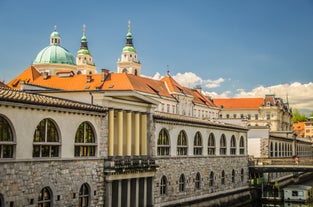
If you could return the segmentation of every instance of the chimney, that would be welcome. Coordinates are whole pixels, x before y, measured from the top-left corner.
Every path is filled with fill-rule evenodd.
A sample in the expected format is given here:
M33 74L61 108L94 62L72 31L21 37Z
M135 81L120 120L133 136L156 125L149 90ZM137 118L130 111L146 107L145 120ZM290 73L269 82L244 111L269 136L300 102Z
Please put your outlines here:
M43 79L46 80L49 78L49 73L47 72L43 72Z
M101 69L101 75L102 73L101 82L104 82L107 77L109 73L109 70L105 69Z
M92 80L92 76L93 75L89 74L87 76L87 83L90 83Z

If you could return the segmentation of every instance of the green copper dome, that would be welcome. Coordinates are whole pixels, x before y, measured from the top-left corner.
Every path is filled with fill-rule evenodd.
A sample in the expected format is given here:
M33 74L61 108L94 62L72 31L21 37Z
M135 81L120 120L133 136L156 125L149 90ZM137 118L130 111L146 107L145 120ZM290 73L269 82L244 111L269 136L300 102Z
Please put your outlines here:
M51 63L58 64L63 64L76 65L76 62L74 56L67 50L59 45L50 45L39 52L34 61L33 64L47 64Z
M131 52L136 53L136 49L132 46L126 46L123 48L123 52Z

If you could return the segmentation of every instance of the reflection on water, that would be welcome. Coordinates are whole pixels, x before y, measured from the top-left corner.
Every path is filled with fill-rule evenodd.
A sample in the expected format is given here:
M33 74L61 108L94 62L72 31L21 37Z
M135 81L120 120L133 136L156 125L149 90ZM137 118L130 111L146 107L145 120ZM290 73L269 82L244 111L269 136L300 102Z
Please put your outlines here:
M293 203L287 202L279 204L262 204L261 200L256 202L246 205L240 207L313 207L313 202L307 203L306 204L300 203ZM302 183L305 185L313 186L313 177L306 181L308 182Z

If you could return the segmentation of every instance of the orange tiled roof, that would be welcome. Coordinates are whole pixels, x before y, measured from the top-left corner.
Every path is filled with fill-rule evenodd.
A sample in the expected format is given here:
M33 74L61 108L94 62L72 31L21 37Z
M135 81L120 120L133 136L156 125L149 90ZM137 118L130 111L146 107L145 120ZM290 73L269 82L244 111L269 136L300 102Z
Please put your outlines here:
M21 85L21 82L30 83L36 79L41 76L39 72L32 66L30 66L19 75L7 84L10 88L15 88L20 89Z
M264 104L264 98L215 98L213 101L216 106L225 108L226 109L256 109L260 107Z
M297 123L293 123L293 130L297 135L297 137L304 137L305 123L303 122L299 122Z
M193 102L205 105L212 106L216 106L212 101L196 90L194 90L184 87L179 84L171 77L166 77L160 80L157 80L145 77L122 73L108 73L106 74L74 75L64 76L58 75L46 76L41 76L35 79L31 82L29 84L56 89L66 90L70 91L81 90L94 90L123 91L136 91L155 95L164 97L173 98L173 94L178 93L182 93L193 97Z

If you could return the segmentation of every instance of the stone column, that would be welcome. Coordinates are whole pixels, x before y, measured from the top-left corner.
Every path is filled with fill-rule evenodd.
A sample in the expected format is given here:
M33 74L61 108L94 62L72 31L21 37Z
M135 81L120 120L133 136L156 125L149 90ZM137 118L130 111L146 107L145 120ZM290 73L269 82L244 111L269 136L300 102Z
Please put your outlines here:
M114 109L110 109L109 111L109 115L108 119L109 123L108 140L108 155L109 157L114 155Z
M123 156L123 111L121 110L119 111L118 112L118 119L117 117L118 121L118 150L117 155L119 156Z
M128 179L127 182L127 207L131 207L131 205L130 201L131 199L130 200L131 197L131 182L130 181L132 180Z
M140 154L140 147L139 149L140 143L140 128L139 123L140 125L139 120L139 113L136 112L135 115L135 121L134 126L135 124L134 131L135 129L134 134L134 154L135 156L139 156Z
M118 180L118 202L117 200L118 204L118 207L121 207L122 205L122 180Z
M131 111L127 111L127 115L126 122L127 122L126 127L127 132L126 133L126 156L131 156L132 138L132 113Z
M147 114L143 114L145 113L141 114L141 155L142 155L146 156L147 154Z
M134 206L139 206L139 178L136 178L136 199L135 197L136 203L135 201L136 205Z
M144 195L144 199L143 197L144 201L144 206L147 206L147 177L145 177L144 180L144 191L143 189Z
M106 191L105 206L107 207L111 207L112 205L112 182L110 181L106 181Z

